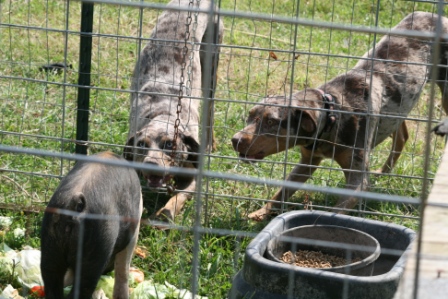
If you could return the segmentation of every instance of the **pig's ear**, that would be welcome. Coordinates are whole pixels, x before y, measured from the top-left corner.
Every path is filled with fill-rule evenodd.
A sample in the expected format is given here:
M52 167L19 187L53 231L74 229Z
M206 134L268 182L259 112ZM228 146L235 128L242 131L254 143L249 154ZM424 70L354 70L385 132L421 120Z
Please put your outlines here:
M86 199L83 193L81 192L77 192L72 198L70 205L70 210L80 213L84 211L86 208Z

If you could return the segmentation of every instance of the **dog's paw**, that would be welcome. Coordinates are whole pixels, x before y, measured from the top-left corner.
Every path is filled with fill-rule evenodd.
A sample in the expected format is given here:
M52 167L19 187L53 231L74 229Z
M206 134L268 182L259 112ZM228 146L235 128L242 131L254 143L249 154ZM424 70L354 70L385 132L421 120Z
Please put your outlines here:
M373 171L370 173L373 175L379 175L383 174L383 169L377 169Z
M391 168L386 166L382 166L384 167L380 169L377 169L371 172L372 175L378 175L387 174L391 173Z
M151 226L157 229L164 230L166 230L170 228L170 224L173 223L174 219L173 213L169 210L165 208L163 208L158 211L150 216L150 220L159 222L157 223L151 223Z
M270 211L264 207L254 212L250 213L247 217L252 220L256 221L260 221L258 222L265 220L269 217L270 213Z
M170 210L164 207L155 213L155 216L157 220L168 222L173 222L174 220L174 215L173 211Z

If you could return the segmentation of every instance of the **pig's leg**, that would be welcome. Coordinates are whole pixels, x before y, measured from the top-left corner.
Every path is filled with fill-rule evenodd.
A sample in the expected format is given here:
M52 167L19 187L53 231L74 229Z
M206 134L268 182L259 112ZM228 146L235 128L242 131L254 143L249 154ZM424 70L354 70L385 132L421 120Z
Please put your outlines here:
M133 236L128 245L125 249L115 255L115 281L114 288L113 299L128 299L129 295L128 281L129 277L129 270L131 261L135 247L137 243L139 231L140 223L138 223L137 227Z
M51 261L48 259L42 259L41 267L42 271L42 277L44 282L46 298L49 299L59 299L63 298L63 293L64 275L67 269L63 265L63 261L59 262L55 256L55 259Z
M102 273L101 269L103 269L104 265L90 265L83 263L80 277L79 292L79 299L84 298L88 299L92 297L93 292L94 292L100 277ZM71 299L75 298L76 283L76 277L73 286L68 297ZM98 271L98 267L100 267L100 271ZM76 276L76 271L75 273L75 278Z
M44 228L43 229L42 245L41 256L41 267L42 277L44 282L45 288L46 298L51 299L59 299L63 298L63 292L64 276L66 272L68 267L65 261L65 257L63 252L56 245L56 241L50 237L48 229Z
M107 266L109 260L112 255L116 236L108 237L111 236L106 229L103 233L98 233L97 238L98 242L89 242L89 246L84 246L83 251L81 270L79 288L79 299L91 298L94 291L100 278ZM73 286L69 296L70 299L74 298L76 283L76 269L74 272L75 277ZM100 231L96 229L93 231Z

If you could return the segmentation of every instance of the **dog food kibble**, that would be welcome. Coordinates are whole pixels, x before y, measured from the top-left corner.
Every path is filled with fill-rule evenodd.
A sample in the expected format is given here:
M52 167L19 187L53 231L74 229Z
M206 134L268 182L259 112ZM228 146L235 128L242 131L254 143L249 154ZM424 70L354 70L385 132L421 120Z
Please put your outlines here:
M329 268L347 265L349 263L346 259L339 257L325 254L319 251L298 250L295 254L290 251L284 253L281 259L283 262L301 267L310 268ZM351 261L351 263L355 262L360 261L360 259L356 259Z

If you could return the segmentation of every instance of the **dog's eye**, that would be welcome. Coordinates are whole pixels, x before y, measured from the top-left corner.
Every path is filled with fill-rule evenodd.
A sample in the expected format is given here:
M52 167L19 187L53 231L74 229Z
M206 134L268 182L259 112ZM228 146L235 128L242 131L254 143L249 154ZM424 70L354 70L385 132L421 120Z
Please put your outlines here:
M146 148L147 147L145 142L144 141L140 141L135 145L138 147L142 148Z
M167 149L172 149L173 145L173 142L171 141L167 141L164 143L164 147L162 148Z

